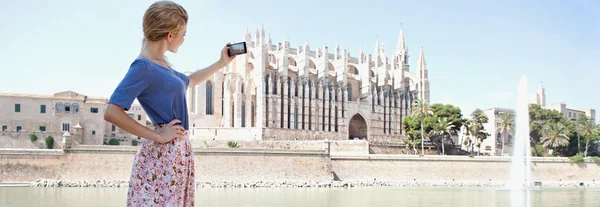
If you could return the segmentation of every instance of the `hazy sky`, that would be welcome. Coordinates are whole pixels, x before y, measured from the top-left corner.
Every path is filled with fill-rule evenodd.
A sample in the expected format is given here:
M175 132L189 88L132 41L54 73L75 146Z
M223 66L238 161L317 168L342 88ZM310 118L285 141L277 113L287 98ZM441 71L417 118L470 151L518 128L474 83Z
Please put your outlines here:
M526 75L529 81L529 91L532 95L541 81L545 87L548 103L565 102L569 108L594 108L600 111L600 71L600 0L530 0L526 1L508 0L475 0L353 1L325 1L309 0L269 1L255 0L251 1L223 0L196 1L177 1L187 9L190 15L186 41L177 54L167 54L178 71L189 71L204 67L217 60L219 51L226 42L240 41L247 26L252 34L264 24L266 33L270 33L274 43L283 42L287 36L295 49L308 39L312 48L322 47L326 43L331 49L337 40L343 50L349 48L351 56L357 56L361 44L369 55L373 53L377 37L384 43L385 51L392 56L402 24L409 49L411 70L416 72L420 46L424 46L429 72L432 101L459 105L467 115L476 108L502 107L515 108L517 86L521 76ZM0 92L50 94L61 91L71 90L90 96L109 97L140 50L142 35L141 29L143 12L154 1L119 1L113 0L95 1L65 0L45 1L22 0L3 2L0 11L1 46L0 55Z

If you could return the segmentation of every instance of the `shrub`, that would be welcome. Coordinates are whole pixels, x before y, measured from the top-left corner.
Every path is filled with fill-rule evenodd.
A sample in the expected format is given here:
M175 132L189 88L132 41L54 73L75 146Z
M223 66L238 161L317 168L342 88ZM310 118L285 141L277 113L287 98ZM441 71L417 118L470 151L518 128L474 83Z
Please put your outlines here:
M138 145L138 141L134 139L132 141L132 146L137 146Z
M31 134L29 135L31 142L35 142L38 138L35 134Z
M49 136L45 138L45 142L47 150L48 149L53 149L54 142L54 138L51 136Z
M120 145L120 143L117 139L113 138L112 137L109 141L108 145Z
M571 161L574 163L581 163L585 162L585 160L582 156L578 155L571 157Z
M592 158L592 159L596 164L600 164L600 157L595 156L593 157Z
M229 140L228 145L230 148L238 148L239 147L239 143L238 142L230 141Z

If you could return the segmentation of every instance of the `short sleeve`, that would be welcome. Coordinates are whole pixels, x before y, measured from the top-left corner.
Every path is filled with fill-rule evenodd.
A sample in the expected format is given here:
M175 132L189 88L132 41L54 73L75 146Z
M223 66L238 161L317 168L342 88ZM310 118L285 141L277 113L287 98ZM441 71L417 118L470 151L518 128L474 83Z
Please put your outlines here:
M150 85L149 75L149 66L145 61L138 59L133 62L125 76L118 85L111 96L108 102L122 107L126 110L129 110L134 100Z
M190 81L189 76L186 75L180 72L177 72L178 77L182 78L180 79L183 80L186 86L186 88L189 87L189 83Z

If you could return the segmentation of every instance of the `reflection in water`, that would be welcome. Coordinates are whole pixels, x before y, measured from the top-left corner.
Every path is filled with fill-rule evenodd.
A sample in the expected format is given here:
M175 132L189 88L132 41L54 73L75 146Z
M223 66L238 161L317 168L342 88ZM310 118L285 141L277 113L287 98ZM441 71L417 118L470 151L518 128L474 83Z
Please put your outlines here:
M530 200L529 206L558 207L573 207L596 206L600 201L600 189L594 188L544 189L536 188L529 190L517 191L505 189L485 188L436 188L398 187L361 187L357 188L201 188L197 189L196 204L200 206L236 207L255 206L303 206L341 206L379 207L398 206L432 206L439 207L462 206L482 206L489 207L528 206L525 202L518 204L511 202L511 193L516 192L523 197L528 192ZM59 188L17 187L0 187L0 206L101 206L105 207L114 206L124 206L127 188Z

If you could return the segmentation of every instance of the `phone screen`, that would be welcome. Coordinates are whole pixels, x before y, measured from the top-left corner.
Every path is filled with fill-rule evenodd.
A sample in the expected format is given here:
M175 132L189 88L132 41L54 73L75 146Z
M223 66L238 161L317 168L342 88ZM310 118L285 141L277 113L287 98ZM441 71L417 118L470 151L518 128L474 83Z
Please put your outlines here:
M235 55L242 54L246 53L246 47L245 42L240 42L238 43L237 43L230 45L229 50L229 55L231 56Z

